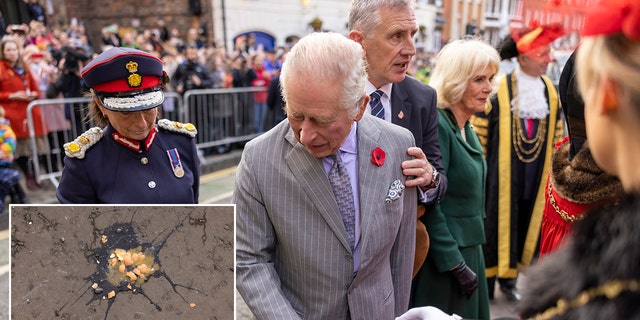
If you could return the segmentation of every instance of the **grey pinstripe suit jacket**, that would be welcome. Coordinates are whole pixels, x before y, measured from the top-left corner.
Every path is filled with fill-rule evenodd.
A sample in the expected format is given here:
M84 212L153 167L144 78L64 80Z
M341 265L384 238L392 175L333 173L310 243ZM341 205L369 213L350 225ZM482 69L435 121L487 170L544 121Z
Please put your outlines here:
M414 253L417 194L415 188L406 188L400 198L390 203L384 203L390 186L397 178L404 183L400 162L409 158L406 153L407 148L414 145L414 138L408 130L365 114L358 124L358 168L361 232L360 244L361 248L360 265L357 276L353 278L353 257L347 241L346 233L331 188L320 159L313 157L298 143L286 120L246 145L237 171L236 186L233 198L236 205L236 287L258 319L393 319L408 309ZM386 152L386 161L380 168L371 162L371 151L378 145Z

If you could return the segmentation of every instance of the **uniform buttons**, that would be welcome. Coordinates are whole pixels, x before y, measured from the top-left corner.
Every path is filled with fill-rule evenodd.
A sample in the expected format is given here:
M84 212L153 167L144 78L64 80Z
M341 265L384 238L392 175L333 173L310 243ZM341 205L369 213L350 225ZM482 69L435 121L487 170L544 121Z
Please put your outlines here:
M151 181L149 182L148 183L148 187L152 189L156 187L156 183L155 181Z
M145 165L148 164L149 161L148 158L144 157L140 159L141 164Z

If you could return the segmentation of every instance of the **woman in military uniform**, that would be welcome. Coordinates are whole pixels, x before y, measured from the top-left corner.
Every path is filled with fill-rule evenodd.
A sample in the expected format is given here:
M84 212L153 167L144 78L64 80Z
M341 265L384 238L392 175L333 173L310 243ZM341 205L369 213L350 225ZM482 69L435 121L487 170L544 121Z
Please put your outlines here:
M199 182L199 160L195 143L196 128L191 124L185 124L164 119L157 121L158 111L164 100L163 88L168 79L159 59L148 53L134 49L117 47L108 50L99 55L82 70L82 78L91 91L92 100L89 104L90 118L97 126L90 129L73 141L65 144L65 165L56 195L60 203L165 204L198 204Z

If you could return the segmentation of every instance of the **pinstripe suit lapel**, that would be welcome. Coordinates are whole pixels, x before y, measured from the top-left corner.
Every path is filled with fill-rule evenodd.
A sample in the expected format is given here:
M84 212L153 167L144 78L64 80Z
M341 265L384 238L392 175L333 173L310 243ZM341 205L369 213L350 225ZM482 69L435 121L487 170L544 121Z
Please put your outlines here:
M302 144L296 140L291 129L286 136L287 141L293 145L290 151L285 155L284 159L292 174L320 214L345 248L350 251L350 247L343 222L329 182L323 167L321 159L316 158L308 153Z
M387 147L379 145L379 141L382 131L369 116L365 116L360 121L358 128L358 141L359 193L360 205L361 241L362 254L361 261L365 263L368 241L366 236L381 237L385 236L367 231L377 219L374 215L383 211L384 202L388 189L385 183L380 183L381 176L379 168L371 162L370 158L372 150L378 146L382 147L386 152L390 152Z

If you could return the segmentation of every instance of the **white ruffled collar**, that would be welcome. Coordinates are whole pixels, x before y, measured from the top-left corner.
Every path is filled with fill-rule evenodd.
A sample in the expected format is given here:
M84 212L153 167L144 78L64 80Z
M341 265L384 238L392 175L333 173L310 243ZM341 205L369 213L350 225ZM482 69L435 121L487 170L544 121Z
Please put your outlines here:
M549 108L545 93L546 86L540 77L532 77L521 71L519 66L514 73L517 83L517 95L511 102L512 112L516 112L519 117L523 119L545 119L549 114Z

